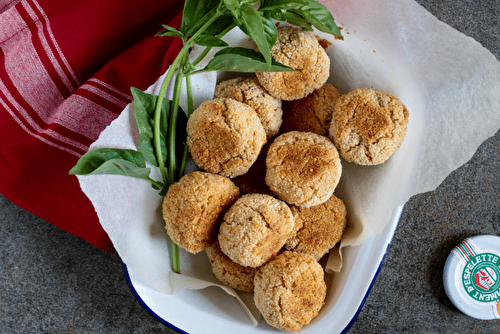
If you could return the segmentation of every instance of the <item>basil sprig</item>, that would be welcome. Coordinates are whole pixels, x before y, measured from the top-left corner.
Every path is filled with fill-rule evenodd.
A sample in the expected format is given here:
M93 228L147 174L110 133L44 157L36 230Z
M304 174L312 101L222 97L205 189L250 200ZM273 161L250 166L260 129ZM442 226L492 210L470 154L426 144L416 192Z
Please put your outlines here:
M69 174L87 175L108 174L130 176L143 179L151 182L157 188L163 187L163 184L155 181L149 178L151 170L146 167L144 157L142 153L134 150L124 149L104 148L100 148L89 151L85 154L70 171Z
M83 155L69 173L79 175L112 174L139 178L150 182L153 188L158 190L160 196L164 196L170 185L181 177L185 168L188 151L186 140L186 126L188 117L193 111L193 98L190 78L193 74L210 71L257 72L268 71L289 71L294 70L274 60L270 52L276 41L278 32L275 21L287 22L310 32L314 27L321 31L343 38L333 16L325 6L314 0L261 0L258 6L259 0L186 0L180 29L166 25L157 35L182 39L183 46L167 72L158 96L145 93L136 88L131 88L135 107L135 118L140 137L137 150L106 148L92 150ZM227 32L237 27L254 41L259 51L246 48L229 46L222 38ZM174 272L180 273L178 246L171 241L171 267ZM188 104L187 114L179 108L182 80L186 78L186 92ZM213 47L221 48L213 57L204 68L196 70L195 66L204 58ZM195 44L206 47L204 51L191 63L188 58L189 51ZM159 168L162 176L161 182L150 178L151 169L146 166L146 159L153 166ZM175 74L172 100L165 99L165 93Z

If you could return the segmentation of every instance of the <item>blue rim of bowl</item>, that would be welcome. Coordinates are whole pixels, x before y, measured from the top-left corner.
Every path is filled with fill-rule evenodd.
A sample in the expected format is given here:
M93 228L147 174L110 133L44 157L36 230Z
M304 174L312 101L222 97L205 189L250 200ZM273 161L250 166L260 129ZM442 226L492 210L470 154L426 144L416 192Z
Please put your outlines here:
M125 279L132 293L135 298L144 309L157 320L163 324L181 333L190 334L177 327L165 320L160 316L153 311L142 299L139 295L132 283L126 264L122 261L122 269L124 273Z
M142 299L139 295L132 283L126 264L122 260L122 269L124 273L125 279L133 295L142 307L159 322L181 333L190 334L175 326L164 319L152 310ZM341 332L343 334L348 332L351 328L357 319L367 299L385 261L387 254L392 242L392 238L388 245L385 251L384 255L364 296L357 310L351 320Z

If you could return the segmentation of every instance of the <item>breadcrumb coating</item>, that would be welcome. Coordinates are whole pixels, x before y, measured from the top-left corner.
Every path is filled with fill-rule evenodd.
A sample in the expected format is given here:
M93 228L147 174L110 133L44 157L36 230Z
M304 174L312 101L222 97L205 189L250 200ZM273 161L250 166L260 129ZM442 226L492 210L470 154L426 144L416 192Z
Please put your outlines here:
M295 71L273 72L257 72L256 75L261 85L274 97L284 100L293 100L302 98L306 96L322 86L328 79L330 72L330 60L326 52L319 43L317 38L310 31L305 31L298 27L290 26L282 26L278 28L278 38L271 50L271 54L274 59L283 64L295 69Z
M339 90L331 84L324 84L323 86L313 91L312 93L301 99L290 101L284 101L282 105L283 113L283 120L280 132L284 133L292 131L312 132L320 135L327 136L329 135L330 122L332 117L334 106L336 101L340 96Z
M343 157L348 161L361 165L376 165L384 162L399 149L405 137L409 116L407 108L394 95L367 88L359 88L340 97L335 104L330 130L330 137Z
M270 95L260 84L257 78L247 78L237 77L237 78L226 80L218 84L215 89L214 98L231 98L248 105L255 110L264 128L268 139L276 135L280 128L282 121L282 116L283 112L281 108L282 104L281 100Z
M287 250L308 254L318 261L332 248L340 241L346 227L347 219L347 211L343 201L333 194L325 203L307 208L303 207L291 206L291 209L294 216L294 220L298 230L297 233L288 239L285 245Z
M219 230L218 238L221 249L231 260L243 266L256 267L260 266L277 254L283 246L295 227L291 211L287 204L271 196L263 194L247 194L239 198L229 209L225 214Z
M295 332L300 331L303 325L309 324L311 320L315 318L324 304L327 288L324 279L324 272L320 264L309 255L285 251L261 267L256 273L254 281L254 297L255 303L267 323L283 331Z
M239 189L230 179L206 172L194 171L183 176L179 181L172 184L163 200L162 211L166 226L167 233L176 244L192 253L197 253L215 242L220 222L225 211L239 196Z
M333 193L340 179L342 168L339 155L333 143L326 137L309 132L290 131L277 137L269 148L266 160L266 182L270 189L281 199L290 204L307 207L321 204L328 200Z
M253 292L254 288L254 284L253 282L255 274L258 268L255 268L242 266L234 262L222 252L218 240L215 243L205 249L205 251L210 261L214 275L223 283L229 287L243 291Z
M201 169L228 177L234 177L246 173L257 158L260 151L266 140L266 133L254 109L244 103L228 98L221 98L203 102L193 113L188 120L187 127L188 137L187 141L192 158Z

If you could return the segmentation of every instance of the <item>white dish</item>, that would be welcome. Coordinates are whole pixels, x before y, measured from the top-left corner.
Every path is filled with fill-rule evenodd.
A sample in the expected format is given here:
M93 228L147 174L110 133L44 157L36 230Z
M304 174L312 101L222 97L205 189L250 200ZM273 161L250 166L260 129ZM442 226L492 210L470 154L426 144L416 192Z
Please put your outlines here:
M185 290L177 294L171 295L160 293L134 279L134 273L123 263L123 268L126 279L132 292L142 306L162 323L179 331L192 334L197 333L211 334L232 333L244 334L249 333L279 332L261 319L257 328L252 324L244 312L236 300L220 289L212 287L201 290ZM338 273L325 275L328 287L327 299L325 305L316 318L309 324L303 327L301 333L344 333L348 331L356 319L363 306L376 279L384 260L403 210L403 206L399 206L394 210L391 220L381 234L371 234L360 246L348 247L343 250L343 269ZM219 305L225 305L224 310Z
M162 322L187 333L234 333L279 332L261 320L256 327L237 299L217 287L210 287L200 290L186 286L186 277L213 281L208 261L201 254L196 256L181 252L181 264L185 277L181 280L170 280L174 277L169 270L167 239L160 210L161 199L150 186L141 180L111 175L94 175L86 177L80 177L82 188L92 201L103 226L110 236L124 264L124 271L130 286L140 303ZM326 274L327 283L330 288L323 309L313 321L302 329L302 333L340 333L349 329L361 309L380 268L400 217L402 206L393 203L401 204L407 180L400 176L409 173L412 169L404 167L414 159L412 143L418 142L419 133L418 126L409 127L405 143L395 155L382 166L367 167L350 164L343 165L343 175L335 193L347 204L351 236L358 232L369 237L359 245L346 247L342 249L343 258L341 272L332 275ZM329 82L344 92L359 87L372 87L378 90L395 93L413 113L412 119L417 125L422 113L419 101L419 91L412 79L411 71L399 61L385 58L383 52L372 53L372 46L359 37L354 36L348 40L326 50L332 62ZM135 128L131 127L134 109L130 105L101 135L94 147L106 147L135 148ZM215 73L193 77L193 87L200 87L196 96L201 101L211 98L217 77ZM237 31L230 37L235 41L247 42L247 38ZM375 222L379 229L371 225L359 228L359 223ZM153 93L158 87L160 80L148 90ZM250 294L240 297L244 299L253 298ZM179 285L183 285L185 289L179 292ZM369 230L379 232L370 235ZM160 175L153 175L154 180Z
M419 142L422 108L419 97L421 93L414 81L412 70L392 54L374 50L374 46L360 34L352 34L349 39L326 49L331 61L329 82L345 93L359 87L368 87L395 94L411 110L412 118L404 143L398 152L385 164L369 168L346 163L343 167L342 178L335 192L344 202L348 209L349 228L342 241L349 240L357 246L342 248L342 270L332 275L326 273L326 280L329 287L325 305L317 317L302 329L302 333L338 333L347 331L355 320L365 301L377 275L400 218L406 190L412 162L415 158L415 143ZM141 304L163 323L187 333L278 333L262 319L256 326L238 300L216 286L199 290L197 285L192 289L184 279L193 278L214 282L209 264L202 254L196 256L181 252L181 265L184 277L179 281L169 270L167 239L160 209L161 199L149 185L139 180L110 175L97 175L86 177L80 177L82 188L92 201L103 226L110 236L124 264L123 268L130 287ZM101 135L94 147L115 147L135 149L136 128L131 125L134 118L133 109L130 105ZM210 73L192 77L197 105L213 96L213 89L219 73ZM246 35L236 30L226 36L235 46L249 42ZM315 31L319 37L334 43L334 38ZM147 90L154 95L161 79ZM253 296L249 294L240 298L247 299ZM186 288L181 291L179 284Z

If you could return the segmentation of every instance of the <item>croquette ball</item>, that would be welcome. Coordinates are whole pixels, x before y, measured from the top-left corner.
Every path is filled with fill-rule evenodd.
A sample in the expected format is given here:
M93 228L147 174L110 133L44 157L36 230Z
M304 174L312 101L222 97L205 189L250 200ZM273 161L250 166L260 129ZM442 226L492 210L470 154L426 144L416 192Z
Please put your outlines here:
M347 218L347 210L342 200L332 195L325 203L307 208L306 207L290 206L294 216L294 220L298 230L297 233L288 239L285 245L286 250L308 254L318 261L332 248L340 241L346 226Z
M254 298L256 306L267 323L283 331L296 332L315 318L324 304L327 290L323 269L320 264L309 255L300 253L285 251L264 265L257 271L254 281Z
M254 284L253 281L257 268L247 267L242 266L234 262L222 252L218 240L215 243L205 249L205 251L210 261L213 272L217 279L229 287L243 291L253 292L254 288Z
M407 128L409 113L406 107L394 95L367 88L359 88L340 97L336 102L329 131L330 137L343 157L348 161L361 165L375 165L383 163L398 150L404 139Z
M308 207L321 204L328 200L333 193L340 179L342 168L339 155L333 143L326 137L309 132L290 131L277 137L269 148L266 160L266 182L270 189L281 199L289 204Z
M282 26L278 28L278 36L275 44L271 50L272 57L279 62L296 70L294 71L268 72L257 72L256 75L261 85L274 97L284 100L293 100L302 98L306 96L322 86L328 79L330 72L330 60L326 52L319 43L317 38L309 31L305 31L298 27L290 26Z
M192 253L197 253L215 242L220 222L225 211L239 196L239 189L230 179L217 175L199 171L195 171L184 175L181 179L170 186L162 204L163 217L166 223L166 229L169 236L176 244Z
M253 108L241 102L228 98L221 98L203 102L193 113L188 120L187 127L188 136L187 141L191 155L198 167L208 172L215 173L227 177L234 177L246 173L257 158L262 147L266 141L266 134L258 116Z
M290 101L283 101L282 107L283 111L283 119L280 131L282 133L293 131L311 132L325 136L329 136L330 123L334 108L335 102L340 96L339 90L331 84L325 84L321 87L313 91L312 93L301 99Z
M283 246L295 227L291 210L286 203L269 195L261 194L248 194L240 197L229 209L225 214L219 230L218 238L221 249L231 260L243 266L257 267L262 265L278 253Z
M255 110L264 128L268 139L276 135L280 128L282 121L282 116L283 112L281 106L281 100L270 95L260 84L257 78L246 78L238 77L224 81L223 81L216 86L214 94L214 98L231 98L248 105Z

